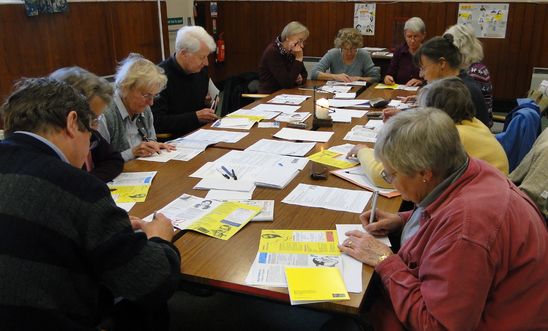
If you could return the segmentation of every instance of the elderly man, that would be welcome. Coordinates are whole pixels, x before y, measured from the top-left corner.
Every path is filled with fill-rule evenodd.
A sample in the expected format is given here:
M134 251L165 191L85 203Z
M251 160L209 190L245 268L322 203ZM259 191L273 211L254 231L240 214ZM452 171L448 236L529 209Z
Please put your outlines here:
M81 170L89 151L91 126L94 118L84 97L68 84L47 78L21 80L0 110L7 138L0 145L0 263L0 330L97 330L102 313L112 305L112 297L123 297L130 301L150 304L152 308L165 303L176 286L180 267L180 257L178 251L170 242L173 236L173 229L169 220L161 215L149 224L137 219L130 220L126 212L115 206L107 186L97 178ZM134 228L140 228L143 232L135 233Z
M206 107L206 98L217 96L208 96L209 77L207 68L208 62L208 55L215 50L216 45L213 39L201 26L185 26L178 31L176 41L176 53L158 65L163 68L168 79L167 87L161 93L152 108L154 116L154 125L157 133L170 133L178 136L191 132L205 123L213 121L217 119L213 109Z

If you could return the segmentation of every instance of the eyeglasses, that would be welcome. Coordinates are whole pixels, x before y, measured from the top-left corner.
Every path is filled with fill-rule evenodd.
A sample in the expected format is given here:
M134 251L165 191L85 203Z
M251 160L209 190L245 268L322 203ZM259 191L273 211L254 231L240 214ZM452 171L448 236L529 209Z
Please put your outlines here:
M151 101L157 99L159 96L159 94L143 93L141 92L140 94L144 100L148 100Z
M393 180L394 180L397 173L398 172L394 172L393 174L388 173L384 168L380 173L380 175L383 179L383 180L389 184L392 184Z

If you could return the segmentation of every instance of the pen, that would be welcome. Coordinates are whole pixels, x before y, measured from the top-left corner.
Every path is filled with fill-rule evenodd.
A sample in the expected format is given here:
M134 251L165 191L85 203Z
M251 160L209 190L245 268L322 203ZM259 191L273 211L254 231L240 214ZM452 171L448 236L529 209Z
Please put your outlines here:
M234 169L232 169L232 175L235 181L236 179L237 181L237 177L235 173Z
M365 176L365 173L359 172L349 171L345 171L345 173L356 175L360 175Z
M375 209L376 211L377 200L379 192L376 189L373 193L372 201L372 205L369 222L370 224L374 222L375 222L376 214Z
M217 103L218 99L218 95L216 95L211 105L211 109L215 111L215 110Z
M222 170L224 170L224 171L229 177L233 175L232 174L225 166L221 166Z
M221 175L227 179L230 179L230 177L222 171L220 169L216 168L216 169Z

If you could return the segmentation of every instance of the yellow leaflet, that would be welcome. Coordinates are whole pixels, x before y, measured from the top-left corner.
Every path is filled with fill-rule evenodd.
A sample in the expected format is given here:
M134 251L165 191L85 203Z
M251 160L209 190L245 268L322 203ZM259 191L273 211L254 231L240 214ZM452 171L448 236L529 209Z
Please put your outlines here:
M397 84L393 84L389 85L380 83L375 86L375 89L397 89L399 85Z
M330 301L349 300L350 298L345 285L338 268L328 268L322 267L318 268L286 267L285 272L288 285L288 290L292 304L320 301Z
M339 255L341 254L337 246L338 240L337 234L335 230L262 230L259 246L259 252L274 253L297 254Z
M114 200L118 203L133 202L144 202L148 193L150 185L139 185L137 186L109 186L112 195Z
M337 159L336 157L340 156L340 154L332 151L324 150L307 157L312 161L342 169L350 168L356 165L358 163L349 161Z
M255 216L260 212L261 207L253 206L241 203L233 202L225 202L220 205L209 213L191 224L187 229L196 231L218 239L227 240L242 228Z
M258 122L264 119L264 117L260 116L246 115L230 114L226 116L228 117L237 118L246 118L250 120L251 121Z

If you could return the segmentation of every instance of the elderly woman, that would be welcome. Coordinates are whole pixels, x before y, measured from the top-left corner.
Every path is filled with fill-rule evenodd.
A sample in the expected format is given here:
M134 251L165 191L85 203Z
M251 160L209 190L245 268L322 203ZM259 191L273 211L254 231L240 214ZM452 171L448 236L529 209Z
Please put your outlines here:
M480 86L486 105L490 120L492 118L493 100L492 90L493 90L489 71L486 65L481 62L484 56L482 44L476 37L473 29L469 26L459 24L452 26L446 30L445 34L450 34L453 36L455 46L459 49L462 56L461 65L461 69L465 70L469 76L473 78ZM492 127L492 119L491 121L487 127Z
M385 235L390 232L402 230L401 240L402 246L397 254L370 235L360 231L347 232L348 238L340 247L341 251L375 268L382 282L384 294L372 307L371 317L379 330L413 329L418 330L453 330L546 329L548 318L541 312L548 310L546 291L548 263L548 233L542 216L531 200L496 169L466 155L453 121L445 112L432 108L421 108L399 113L389 120L379 134L374 155L383 163L383 177L402 193L402 197L415 203L417 207L413 211L393 214L378 210L376 214L376 222L369 224L370 210L360 216L364 226L371 235Z
M139 157L147 157L160 152L161 149L174 150L174 146L168 144L156 142L156 135L153 123L153 116L150 108L159 92L165 87L167 80L162 69L140 55L132 52L127 58L123 60L117 70L115 80L115 91L114 100L105 113L104 120L100 122L99 130L105 139L110 142L114 149L121 152L123 159L127 161Z
M339 30L334 42L335 47L327 52L315 66L311 74L311 79L328 80L333 80L345 82L360 81L366 81L374 84L380 80L380 74L373 62L368 52L363 49L363 38L360 32L353 28L344 28ZM325 72L329 69L330 73Z
M469 92L462 80L456 77L451 77L438 80L422 88L418 96L418 102L420 107L432 107L440 109L447 113L455 123L461 141L466 152L471 156L485 161L508 176L509 166L507 155L501 145L486 126L474 117L475 109ZM375 160L372 149L364 145L357 145L350 151L349 156L356 155L360 162L364 172L377 186L385 188L392 188L392 185L383 180L381 173L383 168L381 163Z
M418 86L423 85L423 81L419 75L419 70L413 61L413 56L420 47L426 35L426 28L422 19L418 17L412 17L404 24L404 33L405 43L395 50L395 51L386 75L384 79L384 83L390 85L395 83L400 84L404 84L408 86Z
M457 77L461 78L468 88L472 97L476 112L476 117L488 127L491 122L491 118L488 112L480 87L474 79L460 69L462 58L460 51L454 44L454 40L452 34L446 34L442 37L435 37L429 40L420 47L415 54L414 61L420 68L421 77L430 83L438 79L450 77Z
M107 106L112 101L113 89L107 81L80 67L69 67L59 69L50 74L50 78L66 82L76 88L80 93L86 97L91 111L95 115L96 119L92 124L92 140L90 144L90 151L87 159L85 163L85 169L93 175L106 182L110 181L120 174L123 169L124 161L119 152L113 150L109 143L97 132L98 128L98 119L102 117L103 112Z
M258 68L259 78L259 93L271 93L286 88L292 88L306 82L307 76L307 72L303 63L303 51L305 42L309 35L309 30L299 22L293 21L286 25L281 34L272 43L268 45L263 54Z

